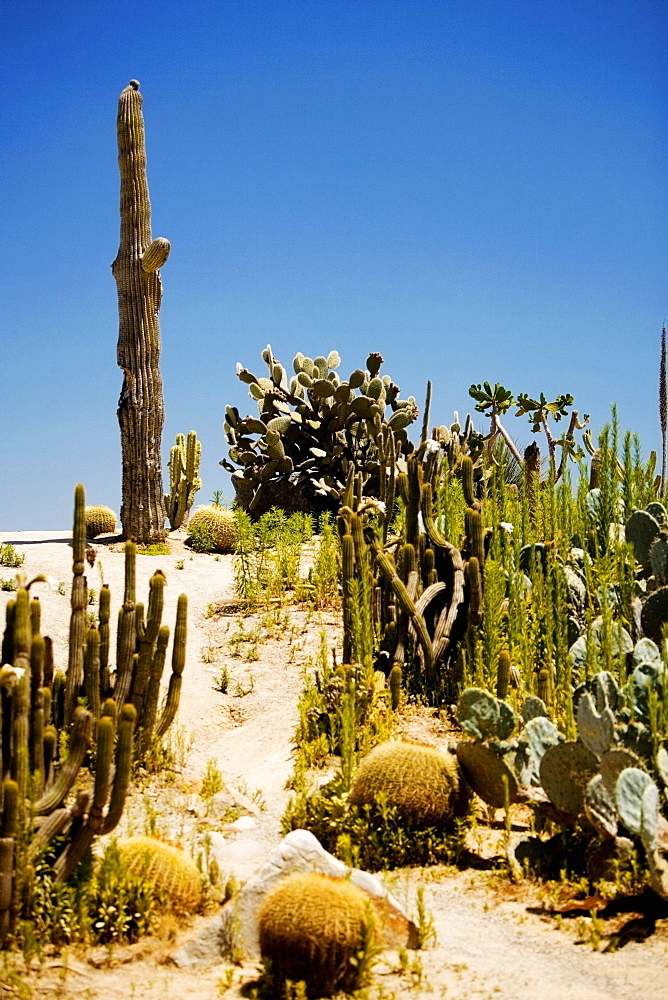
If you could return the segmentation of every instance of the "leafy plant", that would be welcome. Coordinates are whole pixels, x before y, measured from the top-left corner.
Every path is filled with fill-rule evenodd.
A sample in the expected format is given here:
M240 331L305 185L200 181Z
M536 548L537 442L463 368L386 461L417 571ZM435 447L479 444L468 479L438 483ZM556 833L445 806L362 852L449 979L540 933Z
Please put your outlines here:
M17 568L22 566L25 560L25 554L17 551L11 543L4 543L0 545L0 565L12 568Z

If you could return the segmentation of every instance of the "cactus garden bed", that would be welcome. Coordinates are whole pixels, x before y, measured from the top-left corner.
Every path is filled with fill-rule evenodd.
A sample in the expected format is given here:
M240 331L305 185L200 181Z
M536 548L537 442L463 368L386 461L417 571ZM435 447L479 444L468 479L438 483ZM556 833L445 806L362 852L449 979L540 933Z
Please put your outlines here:
M164 619L172 620L181 590L189 594L188 647L178 725L171 735L171 757L162 772L141 775L129 795L119 835L155 833L218 866L218 888L211 892L209 907L217 907L229 874L247 880L279 840L295 766L293 738L306 669L311 670L322 650L340 642L340 615L334 610L310 611L305 604L278 604L271 610L241 615L233 586L232 557L190 553L176 536L170 556L137 556L137 587L140 593L159 564L166 576ZM437 937L422 951L381 955L365 997L505 997L520 1000L530 996L588 998L659 997L668 973L668 908L627 875L632 894L610 887L611 902L583 877L566 879L553 872L540 877L508 876L508 845L529 834L533 814L525 803L517 802L507 812L476 800L473 822L466 829L451 864L396 870L383 876L396 897L416 916L418 885L425 889L424 929L432 922ZM206 914L166 921L154 934L130 945L53 948L33 957L29 974L19 956L4 957L2 997L76 997L199 998L251 995L258 976L256 966L226 964L190 971L161 964L167 953L206 918ZM72 552L66 531L58 537L35 534L0 536L26 557L26 573L44 572L53 582L39 586L44 629L54 637L56 662L66 647L70 615L69 593L59 593L58 582L70 580ZM444 748L463 739L461 723L451 709L404 704L391 720L393 736ZM97 568L87 571L90 588L103 576L113 593L122 589L124 555L111 540L97 539ZM335 771L337 759L312 760L306 778L316 787Z

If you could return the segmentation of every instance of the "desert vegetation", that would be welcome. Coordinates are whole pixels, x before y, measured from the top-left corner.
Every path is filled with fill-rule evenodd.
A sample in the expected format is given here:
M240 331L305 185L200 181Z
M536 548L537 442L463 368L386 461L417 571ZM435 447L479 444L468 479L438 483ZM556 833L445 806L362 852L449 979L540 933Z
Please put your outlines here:
M87 584L97 558L92 539L115 545L116 513L102 505L86 507L83 485L75 487L67 663L59 663L44 628L36 587L49 581L23 571L24 554L9 543L0 546L0 564L18 572L8 581L0 683L0 936L10 993L19 993L19 956L27 967L68 947L115 946L138 941L172 919L172 937L196 915L234 906L241 886L223 875L211 849L210 815L228 832L246 809L259 813L261 797L237 789L221 814L222 772L212 757L196 792L201 851L186 851L151 825L138 837L127 830L131 788L165 788L174 772L176 716L187 673L188 597L179 595L173 628L163 623L165 573L152 573L145 603L137 599L137 556L170 556L165 520L185 539L176 571L195 555L232 564L236 626L226 643L245 671L218 662L221 647L211 638L199 654L212 671L210 690L241 702L256 693L253 665L264 643L284 641L292 656L294 635L319 630L325 610L336 622L302 672L288 799L275 835L306 831L349 869L383 872L431 866L444 881L454 872L487 866L501 885L535 895L537 888L588 917L587 940L597 950L605 934L603 916L624 905L663 921L668 915L668 510L666 506L665 330L660 369L661 463L612 417L595 435L567 392L550 401L485 381L469 387L473 413L438 427L430 422L431 380L421 416L414 395L401 398L377 351L342 379L338 353L293 357L293 374L266 346L264 377L237 366L258 415L226 406L224 430L235 501L225 506L219 494L195 509L202 446L193 430L171 448L167 486L161 473L162 386L159 369L160 268L170 249L166 240L151 240L139 86L133 80L119 103L122 243L114 267L121 309L119 357L125 380L119 408L123 448L123 593L112 639L111 593L100 568L100 592ZM386 996L374 980L374 965L383 949L382 922L366 893L346 879L309 873L291 876L268 893L258 913L261 968L241 982L233 970L245 956L236 945L220 952L232 971L217 984L220 996L234 987L256 997ZM433 937L433 923L419 894L412 946L397 957L403 991L423 988L417 951ZM526 419L537 440L522 453L516 444L512 423ZM204 618L216 621L230 610L212 594ZM144 399L133 387L151 381L154 394ZM198 692L205 718L210 691Z
M486 827L489 863L513 885L561 884L563 893L593 898L592 911L634 896L668 902L666 792L668 786L666 636L668 621L668 519L655 455L643 461L639 440L618 428L615 410L595 441L572 412L564 436L555 440L547 420L569 416L570 398L533 403L487 384L470 388L478 409L492 416L488 433L476 431L472 417L447 427L430 427L426 413L417 443L385 422L382 394L362 421L351 407L355 446L335 485L326 490L330 455L346 456L346 431L334 431L328 454L296 436L291 448L316 454L306 467L337 514L323 510L316 491L311 510L210 505L191 517L192 549L212 553L232 549L240 627L229 642L251 663L276 628L285 632L290 608L327 608L340 616L340 643L322 645L299 698L292 793L282 820L282 831L307 830L349 866L370 870L476 863L475 841ZM75 495L69 664L59 671L41 627L39 602L20 567L3 637L2 704L2 931L4 948L28 953L73 942L133 941L155 927L157 907L168 898L178 919L226 900L235 887L216 885L217 869L158 841L110 841L90 850L119 824L133 774L147 782L174 717L184 676L186 597L179 599L169 684L160 709L159 693L171 632L161 621L163 573L154 572L146 608L135 599L135 543L125 542L125 586L114 655L110 641L109 588L103 584L91 622L85 566L90 511L79 486ZM367 988L377 948L368 912L356 896L354 942L329 946L322 937L322 982L306 977L307 994ZM293 967L278 896L267 913L265 986L304 979L306 940L295 940ZM545 432L549 456L542 462L535 446L519 462L498 419L514 406ZM319 906L308 910L326 935L329 896L313 883ZM202 799L209 802L223 784L213 760L203 780ZM265 435L260 456L284 433L258 420L254 433ZM366 398L381 359L373 354L356 398ZM289 473L278 463L259 482L265 494ZM184 882L184 890L161 888L155 872ZM2 561L19 568L22 556L6 544ZM226 693L233 678L221 669L215 683ZM250 686L234 681L239 699L254 689ZM298 354L294 367L300 373L310 360ZM247 479L258 490L254 458ZM409 730L420 719L419 739Z

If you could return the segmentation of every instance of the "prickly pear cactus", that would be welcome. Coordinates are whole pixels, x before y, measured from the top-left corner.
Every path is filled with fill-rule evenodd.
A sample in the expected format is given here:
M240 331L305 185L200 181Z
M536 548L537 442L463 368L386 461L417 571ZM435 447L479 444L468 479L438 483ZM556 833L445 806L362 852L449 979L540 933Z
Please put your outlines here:
M658 537L661 529L659 523L648 511L637 510L632 513L625 526L625 532L626 540L632 544L636 559L646 571L651 570L651 549L654 542Z
M467 782L475 793L485 802L495 808L503 808L506 803L510 805L518 800L518 780L514 770L503 756L492 748L493 744L489 746L479 742L463 742L457 745L457 757Z
M464 731L478 740L493 738L505 740L510 736L516 725L517 719L512 707L483 689L477 688L469 688L461 695L457 708L457 717Z
M352 466L363 475L365 495L377 497L382 471L397 460L396 451L407 442L407 428L419 414L413 398L399 399L399 387L386 375L379 374L383 360L380 354L369 354L365 370L357 369L343 380L337 372L341 361L336 350L313 359L298 352L293 361L294 375L290 375L268 347L261 353L269 374L260 378L238 364L236 373L258 405L259 417L241 417L236 407L226 406L225 432L230 455L220 463L231 472L238 502L257 518L272 506L298 510L336 512ZM390 430L395 442L390 444Z
M652 639L655 643L660 644L662 636L662 629L668 622L668 587L662 587L649 595L642 608L641 617L642 627L646 637Z

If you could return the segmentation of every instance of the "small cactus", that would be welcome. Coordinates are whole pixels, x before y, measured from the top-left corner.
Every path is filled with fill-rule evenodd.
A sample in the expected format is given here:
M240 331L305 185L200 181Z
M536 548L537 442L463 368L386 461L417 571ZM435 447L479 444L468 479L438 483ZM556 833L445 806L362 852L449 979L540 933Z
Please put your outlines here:
M94 538L102 534L114 533L116 529L116 514L111 508L99 505L85 506L85 530L87 538Z
M215 504L200 507L195 511L190 519L188 527L190 534L195 529L202 527L211 530L212 550L224 553L229 552L233 549L237 535L236 521L232 512L228 509Z
M260 950L263 958L271 961L271 972L276 986L281 987L288 980L293 982L304 981L310 996L330 996L338 989L351 990L361 985L359 954L363 950L371 932L370 901L363 891L348 881L314 873L299 873L284 879L264 898L258 917Z
M195 912L201 900L201 879L199 870L190 856L183 850L148 836L138 836L118 843L120 857L127 868L132 874L143 877L155 887L156 891L164 897L175 912L185 914Z
M396 741L390 741L376 747L361 763L352 785L350 803L357 806L372 804L381 792L385 794L388 804L396 807L403 822L409 827L443 826L462 811L463 802L459 767L455 757L434 747L419 744Z

